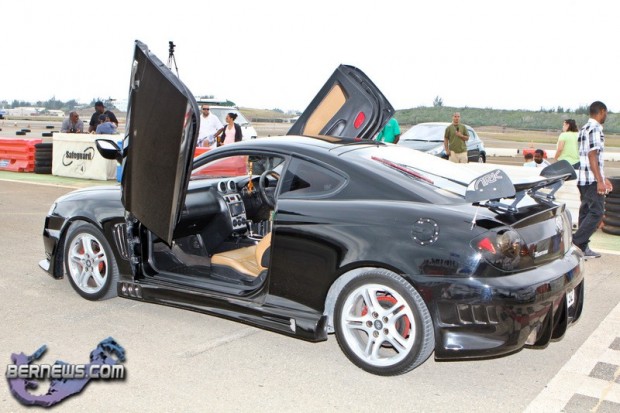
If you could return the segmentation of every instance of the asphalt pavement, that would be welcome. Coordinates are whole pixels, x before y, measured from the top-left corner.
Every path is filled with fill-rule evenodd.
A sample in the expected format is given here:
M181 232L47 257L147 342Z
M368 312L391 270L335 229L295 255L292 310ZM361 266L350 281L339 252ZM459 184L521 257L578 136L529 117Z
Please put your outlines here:
M71 288L67 280L54 280L36 265L44 253L41 234L45 216L53 200L79 184L67 178L30 183L19 174L0 173L0 220L3 229L0 244L0 306L3 321L0 326L0 357L9 365L11 353L32 353L45 343L49 348L41 362L53 363L57 359L74 363L88 363L88 353L102 340L111 336L127 350L126 380L116 382L93 382L81 393L56 406L55 411L126 412L264 412L283 411L308 412L337 411L446 412L456 410L470 412L556 412L620 411L619 354L620 243L612 241L601 258L586 262L586 302L583 317L560 342L553 342L545 350L524 350L506 357L478 361L436 362L432 358L414 371L398 377L378 377L360 370L346 359L333 336L323 343L308 343L227 320L175 308L142 303L119 298L100 302L90 302L79 297ZM0 412L31 411L15 401L3 379L0 383ZM600 247L594 240L592 249Z

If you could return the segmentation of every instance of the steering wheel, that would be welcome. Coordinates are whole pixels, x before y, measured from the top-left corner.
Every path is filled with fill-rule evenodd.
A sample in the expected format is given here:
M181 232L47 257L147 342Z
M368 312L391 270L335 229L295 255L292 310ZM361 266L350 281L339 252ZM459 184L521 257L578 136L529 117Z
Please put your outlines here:
M275 209L275 197L274 195L275 189L269 193L266 191L269 186L269 182L266 176L270 176L277 180L281 179L280 178L280 174L272 170L265 170L261 175L258 183L259 189L259 193L262 199L271 209Z

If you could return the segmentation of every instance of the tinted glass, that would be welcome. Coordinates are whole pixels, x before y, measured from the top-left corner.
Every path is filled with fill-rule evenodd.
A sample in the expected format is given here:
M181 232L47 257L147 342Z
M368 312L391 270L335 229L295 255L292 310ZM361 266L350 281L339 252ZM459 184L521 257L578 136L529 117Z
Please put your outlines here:
M291 162L287 170L282 184L281 195L288 197L298 197L325 195L334 192L343 186L346 182L346 178L335 172L324 167L307 161L294 158Z

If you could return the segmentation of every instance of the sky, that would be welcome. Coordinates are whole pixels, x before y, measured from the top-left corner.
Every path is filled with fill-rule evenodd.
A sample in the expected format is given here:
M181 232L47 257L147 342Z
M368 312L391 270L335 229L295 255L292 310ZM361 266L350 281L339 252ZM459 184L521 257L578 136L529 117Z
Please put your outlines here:
M619 2L615 0L584 1L566 0L467 0L397 0L263 0L139 2L110 0L104 2L13 0L2 4L3 27L0 54L0 100L44 101L52 98L89 103L94 98L111 98L126 102L135 40L143 41L165 64L169 59L169 40L176 44L174 56L179 76L195 95L210 95L235 102L238 106L264 109L303 110L340 63L356 66L370 77L396 109L430 106L438 95L446 106L505 109L576 108L601 99L611 111L620 112L620 82L616 76L620 66Z

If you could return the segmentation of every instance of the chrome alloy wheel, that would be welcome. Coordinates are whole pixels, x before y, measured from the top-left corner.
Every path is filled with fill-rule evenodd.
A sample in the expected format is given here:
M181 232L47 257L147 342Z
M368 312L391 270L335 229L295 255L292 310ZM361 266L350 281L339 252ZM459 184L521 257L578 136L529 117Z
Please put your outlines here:
M70 276L77 287L85 293L90 294L98 294L104 286L109 275L109 263L104 249L99 240L93 235L83 232L73 239L67 253L68 263L67 268Z
M376 284L363 284L349 294L344 303L340 321L343 328L343 335L348 344L355 355L370 365L378 367L391 366L400 362L408 356L416 340L415 320L412 309L405 299L395 290L384 285Z

